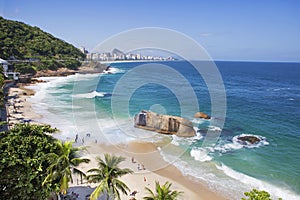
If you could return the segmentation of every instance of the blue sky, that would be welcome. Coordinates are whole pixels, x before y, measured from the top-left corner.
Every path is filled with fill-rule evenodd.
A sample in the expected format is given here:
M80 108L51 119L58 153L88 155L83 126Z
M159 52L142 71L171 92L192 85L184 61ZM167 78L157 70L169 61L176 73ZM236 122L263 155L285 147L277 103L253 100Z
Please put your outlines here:
M130 29L145 27L159 27L172 29L183 33L191 37L204 47L213 59L220 60L253 60L276 61L300 61L300 1L296 0L228 0L186 1L156 0L122 1L116 0L112 1L94 0L81 1L77 0L0 0L0 15L6 18L21 21L27 24L37 26L59 38L71 43L78 47L83 46L91 49L104 40L111 36Z

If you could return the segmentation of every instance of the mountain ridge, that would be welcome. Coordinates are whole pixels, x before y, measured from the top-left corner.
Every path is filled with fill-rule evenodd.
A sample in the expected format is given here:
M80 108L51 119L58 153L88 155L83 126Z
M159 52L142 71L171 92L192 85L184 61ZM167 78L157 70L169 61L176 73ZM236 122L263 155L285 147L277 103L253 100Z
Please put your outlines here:
M5 19L0 16L0 58L8 60L14 59L23 60L39 60L39 62L33 62L27 65L35 70L39 70L50 69L54 70L62 67L66 67L72 69L77 68L80 64L79 60L83 60L85 56L81 51L71 44L68 43L61 39L57 38L49 33L46 32L36 26L31 26L26 24L22 22L11 20ZM17 63L16 69L20 68ZM22 68L26 67L23 63Z

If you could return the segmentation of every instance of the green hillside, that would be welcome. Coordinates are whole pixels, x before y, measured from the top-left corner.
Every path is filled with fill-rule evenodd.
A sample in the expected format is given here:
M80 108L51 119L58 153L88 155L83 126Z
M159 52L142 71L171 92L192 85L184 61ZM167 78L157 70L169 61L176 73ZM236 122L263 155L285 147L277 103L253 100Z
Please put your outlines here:
M72 45L60 39L56 38L50 34L43 31L40 28L27 25L21 22L14 21L5 19L0 16L0 58L9 60L13 57L19 60L29 60L39 59L39 62L35 62L29 63L24 65L16 64L16 69L20 71L29 69L32 70L53 69L54 70L61 67L65 67L73 69L79 66L80 64L79 60L84 59L84 54L78 49Z

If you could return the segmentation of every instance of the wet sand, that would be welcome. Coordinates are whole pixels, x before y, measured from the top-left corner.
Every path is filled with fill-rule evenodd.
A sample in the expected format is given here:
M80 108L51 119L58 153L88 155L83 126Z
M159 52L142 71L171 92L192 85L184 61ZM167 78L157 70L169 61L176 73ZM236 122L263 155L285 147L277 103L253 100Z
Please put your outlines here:
M135 198L140 199L148 194L144 188L148 186L151 190L155 190L155 182L157 181L162 185L167 181L172 183L171 189L184 192L179 199L192 200L199 200L203 199L212 200L221 200L225 198L210 190L203 184L192 180L192 177L185 176L174 166L164 161L158 150L157 146L151 143L140 142L138 141L132 142L126 145L110 146L103 144L97 144L91 141L86 143L88 147L86 152L84 153L84 157L89 157L92 161L88 164L84 164L79 167L84 171L97 167L96 159L97 155L103 158L104 153L108 153L127 158L121 165L122 168L129 168L135 172L121 178L128 186L133 191L137 191ZM35 113L30 103L27 99L34 95L34 91L19 85L19 87L10 87L8 98L9 103L8 110L9 117L8 118L10 127L13 127L17 123L24 123L24 120L28 120L32 123L37 123L35 120L43 118L44 117ZM75 176L74 177L74 182L70 184L69 193L74 192L79 195L77 199L85 199L93 190L98 185L93 183L89 183L85 180L81 183L80 178ZM121 199L129 199L134 196L121 195Z

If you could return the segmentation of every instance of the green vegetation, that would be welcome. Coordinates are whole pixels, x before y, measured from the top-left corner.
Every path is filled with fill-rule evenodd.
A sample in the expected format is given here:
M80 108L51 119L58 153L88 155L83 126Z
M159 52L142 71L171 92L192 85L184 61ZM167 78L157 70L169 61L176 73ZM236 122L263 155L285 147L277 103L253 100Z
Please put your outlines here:
M50 161L50 165L47 169L48 175L45 179L42 185L44 185L48 183L52 183L52 185L61 186L55 190L58 191L63 194L66 194L69 187L68 184L70 180L73 184L72 173L72 172L81 176L81 180L82 182L82 177L86 177L85 173L76 168L79 164L83 163L87 163L91 160L78 157L78 152L83 149L81 148L76 148L72 147L73 142L66 142L56 141L55 143L57 148L55 152L48 153L47 156L48 160Z
M156 186L155 191L156 189L156 194L150 189L147 186L146 189L150 195L142 199L149 200L176 200L178 196L179 196L184 192L179 192L175 190L174 191L170 190L170 188L172 184L167 181L164 185L160 186L159 182L156 182Z
M46 154L55 151L57 148L52 137L45 134L54 132L57 129L53 129L48 126L26 125L17 125L9 131L0 133L0 159L1 157L0 174L1 178L0 181L1 199L44 199L49 196L50 192L55 190L56 186L48 184L42 187L42 183L48 174L46 170L49 165L46 159Z
M260 191L256 189L251 190L250 192L246 192L244 193L247 198L242 198L242 200L272 200L269 193L265 191ZM281 200L281 198L278 199Z
M30 68L30 70L56 69L58 68L65 67L71 69L76 69L80 64L79 60L84 59L85 55L81 51L75 47L55 37L50 34L43 31L37 27L33 27L17 21L7 20L0 16L0 58L8 60L13 56L17 59L33 61L28 64L24 63L15 66L16 70L23 73L26 68Z
M3 88L5 84L4 79L3 73L1 73L0 74L0 109L4 107L4 93ZM3 68L1 68L0 71L2 72L3 70Z
M71 173L77 173L84 176L82 172L75 167L83 162L87 163L90 160L81 158L77 155L81 149L72 147L72 142L67 142L63 143L55 139L47 133L52 133L58 130L49 126L41 125L18 124L12 129L8 131L0 133L0 158L1 162L0 169L0 183L1 199L19 199L26 200L47 199L52 192L56 192L66 193L68 186L68 182L73 179Z
M90 200L97 200L100 195L106 195L106 200L112 199L116 199L120 200L120 195L119 190L125 194L127 195L127 191L131 191L130 190L126 185L126 184L119 180L118 178L129 173L133 173L133 171L127 168L121 170L118 166L121 162L125 160L125 158L116 156L114 155L105 154L104 156L104 160L98 157L97 159L98 163L98 168L91 169L87 172L91 173L95 173L86 177L92 182L100 182L99 186L94 190L90 197Z

